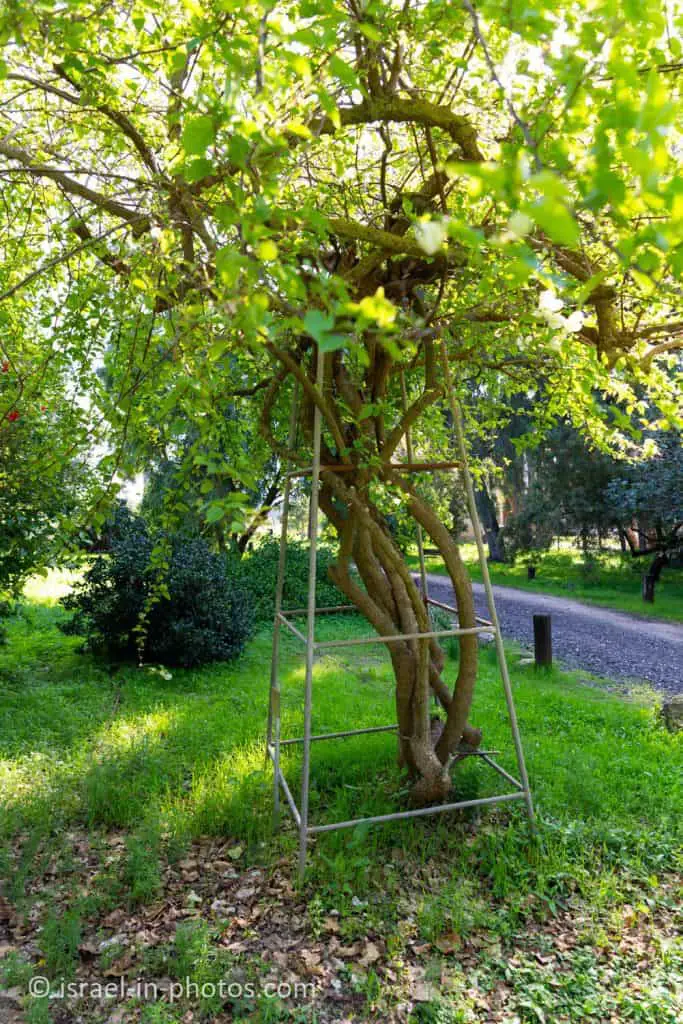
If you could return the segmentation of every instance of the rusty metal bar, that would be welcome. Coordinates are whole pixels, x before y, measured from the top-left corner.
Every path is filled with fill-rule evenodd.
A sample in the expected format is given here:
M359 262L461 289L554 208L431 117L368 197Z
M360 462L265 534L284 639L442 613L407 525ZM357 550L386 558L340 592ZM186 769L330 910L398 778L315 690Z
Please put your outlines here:
M284 775L279 765L275 766L275 751L270 744L267 748L269 755L273 761L276 780L282 787L289 805L296 824L300 826L301 821L299 812Z
M452 636L469 635L492 631L493 626L476 626L464 628L455 628L448 630L439 630L382 636L376 636L357 638L352 638L348 640L329 641L317 642L315 646L317 650L330 649L330 648L372 644L383 644L415 639L425 639Z
M445 383L455 431L458 450L462 464L462 476L465 487L469 512L472 523L487 600L490 618L493 625L498 661L502 679L510 723L530 826L535 830L535 817L514 701L502 635L496 609L479 517L477 511L472 480L468 467L466 446L461 412L454 393L445 343L441 344L441 357Z
M347 605L329 606L316 609L316 615L338 613L348 611L356 611L358 610L355 605ZM290 609L282 611L282 615L287 616L297 616L306 615L309 611L305 608L299 608L297 609Z
M307 643L307 639L286 617L284 613L280 612L276 616L279 622L286 626L286 628L296 636L299 640L305 644Z
M267 732L267 745L274 741L274 797L273 820L275 827L279 817L279 789L277 775L279 769L280 731L281 726L280 707L279 656L280 627L286 563L287 536L291 489L290 479L286 479L284 488L278 568L275 597L275 609L271 663L270 692ZM291 406L288 438L289 450L293 450L296 440L297 410L297 388L295 383Z
M308 830L309 834L327 832L362 825L401 820L430 815L477 806L482 806L524 798L524 793L520 791L515 793L437 805L406 811L349 820L325 825L311 826Z
M381 471L386 470L405 473L447 470L461 468L461 461L398 463L389 463L385 465L378 464L376 468ZM373 467L367 467L348 464L339 464L337 465L320 465L320 472L347 473ZM303 469L293 470L286 474L287 477L300 477L310 475L313 471L313 467L307 467Z
M523 791L523 785L495 761L494 761L489 752L481 752L482 759L497 771L503 777L521 791Z
M430 597L427 597L427 603L430 604L457 615L458 613L456 608ZM480 624L493 627L493 623L489 620L479 616L475 616L475 621Z
M313 459L309 519L310 540L309 545L309 572L308 585L304 714L304 734L301 785L301 802L299 836L299 877L303 878L306 862L308 835L309 792L313 670L316 651L315 638L318 523L319 509L319 492L322 422L320 406L316 402L314 412L313 435ZM316 372L316 387L321 395L324 387L324 354L318 345Z
M330 739L345 738L360 735L393 731L397 731L398 725L388 725L384 726L371 727L354 730L344 731L322 734L312 735L309 741L314 742ZM292 738L281 741L281 746L292 745L303 743L303 737L299 738Z
M416 540L417 542L422 590L423 599L427 602L428 594L422 527L420 523L416 523ZM414 466L413 459L412 436L409 427L405 430L406 448L409 464ZM407 393L404 370L402 369L400 374L402 401L402 408L404 415L407 411Z

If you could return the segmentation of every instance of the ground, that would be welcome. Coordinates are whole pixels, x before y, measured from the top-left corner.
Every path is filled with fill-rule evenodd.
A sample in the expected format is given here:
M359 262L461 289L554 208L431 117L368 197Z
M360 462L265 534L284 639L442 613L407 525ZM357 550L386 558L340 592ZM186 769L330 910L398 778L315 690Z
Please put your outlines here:
M533 614L538 613L551 613L553 653L564 665L589 671L616 681L646 682L665 694L683 693L683 624L647 619L566 598L495 585L494 590L496 606L504 636L533 648ZM454 597L451 585L442 575L431 573L427 575L430 596L453 606ZM487 606L483 585L474 583L475 601L479 614L487 615Z
M271 832L272 784L263 756L270 636L260 632L239 662L192 672L109 667L77 652L77 641L55 630L60 613L35 588L23 614L11 623L9 645L0 651L3 699L0 705L0 876L6 879L0 910L0 1021L60 1022L327 1021L492 1022L672 1022L681 1018L683 961L677 917L683 799L680 789L681 739L663 729L652 692L611 693L596 677L554 671L546 676L513 661L515 694L540 823L539 838L531 839L520 807L449 816L320 836L313 847L308 878L300 889L293 875L296 836L288 818L277 833ZM311 811L316 821L394 810L405 801L392 737L386 734L315 746ZM374 725L392 720L391 676L383 649L360 647L321 660L315 673L316 730ZM515 770L501 690L492 652L486 648L473 717L507 769ZM287 637L283 651L283 733L299 735L303 666L299 644ZM455 771L456 793L485 795L496 790L498 778L470 760ZM324 638L366 632L360 622L332 618L320 624ZM54 988L51 1001L26 996L31 980L46 977ZM286 773L295 784L298 764L292 755ZM114 985L115 995L103 1002L104 984ZM451 646L448 672L456 671Z
M533 560L536 570L536 578L531 581L527 579L527 559L519 558L513 563L489 563L489 569L493 583L517 588L536 594L550 594L612 608L642 617L683 622L683 569L665 569L656 588L655 602L651 604L642 601L641 580L651 560L634 558L613 550L594 552L587 558L567 540L563 540L560 547L544 552L534 553ZM474 581L482 580L475 544L462 544L461 549L463 556ZM445 572L441 558L427 554L427 571L441 574ZM409 556L412 567L418 569L417 553L413 551Z

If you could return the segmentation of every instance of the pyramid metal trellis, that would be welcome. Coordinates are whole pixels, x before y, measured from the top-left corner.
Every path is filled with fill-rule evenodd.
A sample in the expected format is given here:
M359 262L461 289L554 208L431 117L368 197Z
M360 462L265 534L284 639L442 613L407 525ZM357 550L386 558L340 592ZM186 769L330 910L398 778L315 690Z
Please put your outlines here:
M446 349L441 345L443 376L452 415L458 451L458 461L414 462L410 432L406 432L407 462L391 465L394 470L405 473L459 469L465 489L489 611L489 619L476 617L476 626L468 628L435 629L429 632L383 636L354 637L347 640L315 641L316 615L356 611L354 604L316 608L316 580L319 509L318 495L321 470L344 471L344 467L321 467L321 412L317 404L314 411L312 467L304 470L292 470L285 475L278 571L276 587L267 741L267 754L274 766L274 814L277 823L282 790L299 832L299 873L304 874L309 837L327 831L436 814L466 808L524 799L530 826L535 828L535 817L502 636L496 609L467 457L461 413L453 390ZM309 820L309 792L312 742L398 730L396 724L312 735L313 671L316 656L334 648L367 644L382 644L411 639L436 638L486 633L493 634L502 681L519 774L518 780L496 762L490 752L477 749L458 751L458 758L474 756L492 768L513 787L512 791L493 796L444 803L397 812L324 824L311 824ZM292 480L305 474L311 477L309 519L310 537L307 608L282 609ZM280 711L279 641L283 626L305 646L304 732L302 737L281 739ZM303 748L300 799L298 806L281 766L281 748L299 744ZM417 526L417 540L422 590L427 604L457 615L456 608L429 597L421 526ZM292 403L289 443L290 451L296 442L296 396ZM323 386L323 354L318 352L316 381L319 391ZM291 619L306 617L306 632L299 630ZM401 377L404 409L406 405L405 381Z

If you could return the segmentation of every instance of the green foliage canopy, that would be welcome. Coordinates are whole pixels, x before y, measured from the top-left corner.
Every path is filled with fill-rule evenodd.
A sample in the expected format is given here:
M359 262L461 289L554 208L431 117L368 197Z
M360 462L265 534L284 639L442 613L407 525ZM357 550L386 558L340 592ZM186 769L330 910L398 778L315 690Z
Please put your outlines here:
M680 6L607 0L559 9L545 0L519 4L315 0L268 2L172 0L167 4L40 0L32 5L5 4L0 20L5 56L0 68L0 168L4 253L0 271L1 358L20 364L29 338L43 358L24 370L13 393L3 394L0 421L25 408L25 388L59 387L75 396L71 436L77 449L95 448L102 484L184 446L189 473L202 464L207 482L201 513L235 531L249 518L231 481L252 489L268 450L248 454L239 440L239 423L252 433L254 398L267 393L274 374L294 375L309 339L362 371L379 346L406 370L419 365L425 337L445 338L461 384L477 379L482 429L494 429L513 395L544 379L545 415L565 414L604 443L614 440L625 416L640 412L644 387L654 396L666 423L680 418L680 401L674 378L683 331L679 317L683 186L676 172ZM326 428L332 436L338 422L396 415L396 395L365 395L362 408L325 409ZM283 439L286 395L272 400L270 443ZM223 455L226 397L238 407L230 456ZM421 444L441 436L439 416L425 404Z

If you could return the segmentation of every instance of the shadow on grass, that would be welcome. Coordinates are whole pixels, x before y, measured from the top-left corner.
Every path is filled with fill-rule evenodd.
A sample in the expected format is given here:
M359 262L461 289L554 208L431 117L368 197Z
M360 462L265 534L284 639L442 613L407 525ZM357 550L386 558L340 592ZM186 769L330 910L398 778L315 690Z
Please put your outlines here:
M258 856L271 849L272 774L263 761L271 635L261 631L237 663L174 672L170 680L133 668L124 668L112 679L93 658L76 654L72 641L55 630L55 610L32 610L35 632L26 619L12 623L12 645L0 654L0 664L15 674L0 717L0 797L6 808L1 829L8 842L23 829L36 836L74 825L178 836L225 835L240 839ZM543 677L513 664L516 700L535 800L544 822L546 874L562 870L568 856L588 866L598 856L635 858L646 870L670 864L680 837L683 803L678 783L681 743L658 726L653 710L578 683L574 677L557 672ZM377 869L403 855L422 861L439 851L470 872L472 855L502 891L518 882L521 851L532 852L522 808L501 807L457 815L444 815L326 834L315 841L320 871L359 881L371 861ZM397 768L395 736L384 734L314 744L310 817L317 823L391 812L407 807L405 782ZM316 666L314 732L389 724L393 717L393 682L388 659L382 647L338 649ZM516 774L506 709L493 651L482 651L480 677L471 720L484 728L486 748L499 750L499 763ZM282 736L301 736L304 674L301 645L287 637L282 643ZM462 800L508 790L508 785L491 770L473 759L455 769L455 795ZM368 633L362 622L329 618L321 626L320 639ZM288 751L284 759L288 779L298 801L299 754ZM284 809L282 835L291 848L295 837ZM457 666L449 661L446 679L452 682Z

